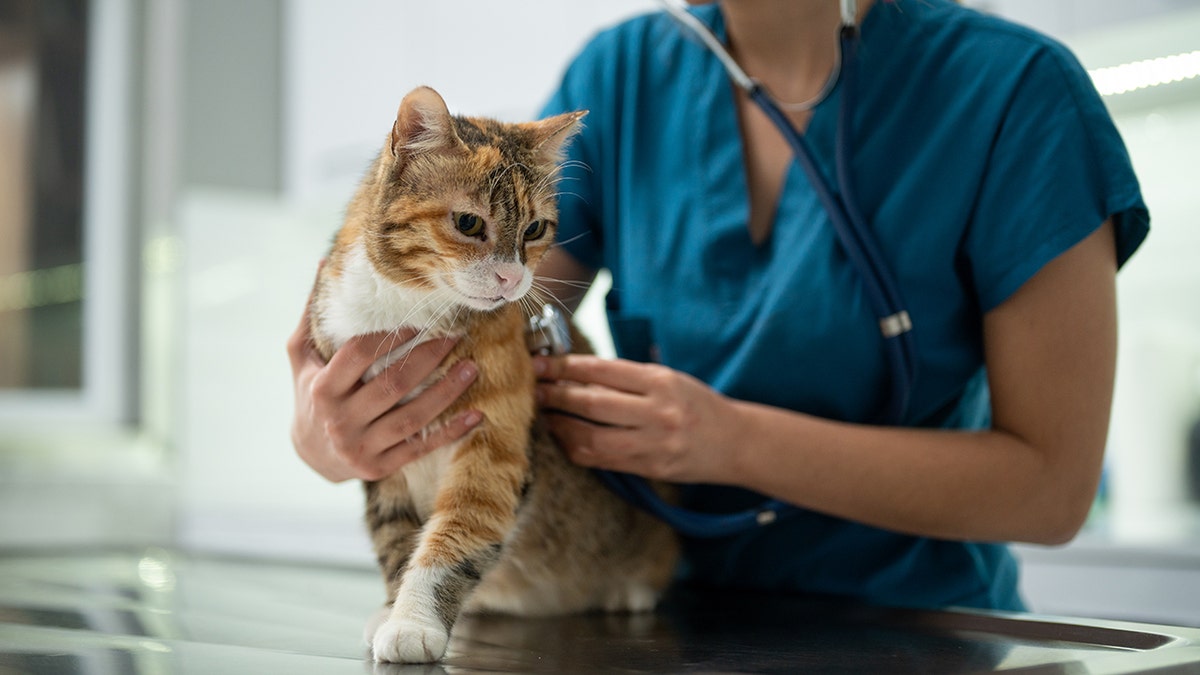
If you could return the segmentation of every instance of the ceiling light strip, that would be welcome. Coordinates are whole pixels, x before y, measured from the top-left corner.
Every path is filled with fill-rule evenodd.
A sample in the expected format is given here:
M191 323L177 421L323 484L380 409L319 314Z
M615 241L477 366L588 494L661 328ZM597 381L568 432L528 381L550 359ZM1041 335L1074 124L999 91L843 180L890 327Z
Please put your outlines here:
M1115 66L1090 70L1089 74L1101 95L1110 96L1193 78L1200 76L1200 50L1191 52L1132 62Z

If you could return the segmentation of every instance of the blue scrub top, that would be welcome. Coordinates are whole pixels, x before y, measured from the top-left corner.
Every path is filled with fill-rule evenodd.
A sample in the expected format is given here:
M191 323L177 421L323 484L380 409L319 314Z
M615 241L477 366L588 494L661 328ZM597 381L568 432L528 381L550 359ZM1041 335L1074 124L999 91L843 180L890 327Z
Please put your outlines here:
M756 246L749 237L746 180L734 92L720 63L663 14L635 18L596 36L572 62L544 114L587 108L586 128L572 145L561 200L559 241L579 262L613 272L608 314L619 356L658 361L699 378L725 395L838 420L867 422L883 407L889 376L875 317L803 170L793 161L768 241ZM1124 145L1086 73L1064 46L1028 29L940 0L876 2L861 27L851 169L858 201L907 302L918 353L918 372L906 425L980 430L991 423L981 337L982 315L1002 303L1040 268L1112 218L1122 264L1147 235L1149 218ZM898 534L812 512L743 535L687 542L683 576L692 582L725 586L844 594L883 604L1021 609L1015 560L1002 544L944 541ZM825 174L832 175L840 84L814 112L806 136ZM764 499L741 489L692 485L684 492L687 507L718 512L748 507ZM692 10L723 38L718 4Z

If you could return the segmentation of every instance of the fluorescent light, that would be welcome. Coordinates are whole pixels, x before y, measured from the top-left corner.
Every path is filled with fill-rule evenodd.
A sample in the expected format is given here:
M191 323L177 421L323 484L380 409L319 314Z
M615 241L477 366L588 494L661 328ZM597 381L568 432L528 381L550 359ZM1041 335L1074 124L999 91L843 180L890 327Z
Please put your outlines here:
M1200 76L1200 50L1191 52L1132 62L1115 66L1090 70L1089 74L1101 95L1106 96L1115 95L1146 88L1193 78Z

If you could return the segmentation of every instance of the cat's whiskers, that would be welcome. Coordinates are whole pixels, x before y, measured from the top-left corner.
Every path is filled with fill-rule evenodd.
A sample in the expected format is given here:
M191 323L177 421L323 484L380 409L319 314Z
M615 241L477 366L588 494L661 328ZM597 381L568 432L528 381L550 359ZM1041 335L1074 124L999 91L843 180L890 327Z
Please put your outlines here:
M581 200L586 201L583 196L578 193L570 191L557 191L551 196L556 200L560 200L564 196L572 196L576 198Z
M555 186L565 178L558 171L547 174L535 184L531 190L531 192L537 193Z
M574 313L564 302L560 300L547 288L543 285L535 281L533 286L531 286L531 293L536 292L539 298L538 305L533 310L540 314L541 306L552 303L568 314L569 317L573 317ZM558 282L567 285L572 285L565 282Z
M518 299L519 306L526 316L532 316L538 314L540 306L544 304L539 289L532 287L525 295Z
M546 294L546 289L538 285L535 280L531 285L529 291L520 299L523 301L529 300L528 301L538 305L545 304L547 295ZM530 306L526 305L528 309Z
M437 290L423 292L419 298L400 321L401 325L409 325L412 318L420 312L424 311L430 304L438 300L441 294ZM424 281L441 281L443 276L447 273L435 270L426 274L413 277L414 280Z
M539 188L549 185L555 185L564 180L575 180L578 178L567 175L562 171L567 168L582 168L590 173L592 171L591 167L584 162L579 160L568 160L562 164L552 172L546 175L539 183Z
M438 300L438 293L426 293L408 310L403 318L397 322L394 327L389 330L387 338L379 344L374 355L374 361L382 358L393 351L407 344L414 346L421 344L432 328L438 324L436 319L422 326L411 323L410 319L426 309L430 304ZM411 327L417 328L417 333L407 341L401 341L401 330ZM439 272L436 271L429 273L412 277L415 281L428 281L436 278ZM398 360L403 367L411 353L411 347ZM434 315L440 314L442 310L435 310ZM449 300L445 300L446 304L451 304Z
M560 165L560 169L573 168L581 168L589 172L593 171L587 163L580 160L571 159L566 161L565 161Z
M422 298L412 307L408 311L402 319L396 323L389 333L394 339L393 344L389 345L386 351L381 354L379 350L383 348L383 343L381 343L374 356L378 358L400 346L394 343L399 341L400 330L409 325L408 319L430 302L433 300L433 295L429 294ZM425 281L431 278L428 274L413 278Z
M553 277L545 276L536 276L534 279L534 286L545 292L549 292L548 287L540 282L550 282L561 285L579 289L586 290L591 287L590 283L579 281L558 279Z
M566 299L560 300L557 294L550 290L549 286L545 282L556 284L564 287L577 289L584 292L574 298L581 298L592 287L584 282L580 282L556 279L551 277L538 277L534 284L539 288L539 292L545 293L549 297L549 301L556 305L567 314L568 318L573 318L576 312L568 304Z
M561 247L565 245L575 241L585 236L590 233L585 232L577 235L569 239L561 241L557 241L552 244L552 248L555 247Z
M413 345L396 361L400 363L400 369L405 368L414 348L425 342L435 328L441 324L441 319L451 310L462 306L448 298L443 300L442 305L430 313L430 319L426 324L421 326L409 325L407 321L402 322L391 332L397 342L399 338L399 332L406 327L417 327L417 332L405 344ZM431 295L411 311L410 315L422 306L427 306L436 299ZM391 347L388 351L395 348Z
M445 314L448 308L456 304L452 299L440 297L436 294L429 294L425 299L411 310L406 318L405 323L409 323L408 318L412 316L419 311L427 312L428 318L423 325L409 324L419 329L414 339L418 345L422 341L440 325L441 319ZM441 301L441 305L430 309L431 305L437 301Z
M562 171L567 168L581 168L591 173L591 168L584 162L577 160L569 160L558 167L552 172L547 174L539 184L551 183L556 183L562 180L576 180L576 177L567 175Z
M455 308L455 314L452 321L457 326L461 316L464 312L468 312L471 310L467 306L460 304L456 304ZM460 339L468 343L473 341L474 337L469 331L460 337Z

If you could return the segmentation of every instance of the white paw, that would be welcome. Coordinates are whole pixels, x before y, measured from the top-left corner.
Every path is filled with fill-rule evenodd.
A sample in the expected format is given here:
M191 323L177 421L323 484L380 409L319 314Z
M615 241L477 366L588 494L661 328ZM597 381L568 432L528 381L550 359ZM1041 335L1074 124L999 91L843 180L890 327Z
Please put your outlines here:
M369 649L373 644L373 640L375 635L381 626L386 622L390 615L390 607L382 607L369 617L364 629L364 640L365 644Z
M658 592L647 584L631 583L611 589L604 601L604 609L609 612L646 612L654 609L658 601Z
M448 633L440 626L429 626L409 619L392 617L377 629L372 640L372 648L374 659L378 662L409 663L428 663L438 661L445 653L449 637Z

